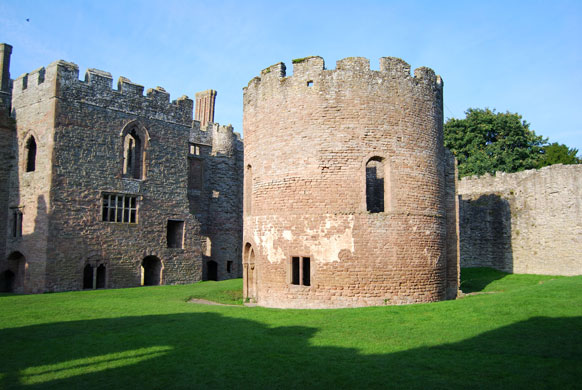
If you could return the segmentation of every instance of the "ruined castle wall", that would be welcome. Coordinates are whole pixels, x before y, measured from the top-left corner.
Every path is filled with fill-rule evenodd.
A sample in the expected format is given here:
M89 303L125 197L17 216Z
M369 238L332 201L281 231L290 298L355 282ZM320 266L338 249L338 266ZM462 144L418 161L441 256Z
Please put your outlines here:
M49 240L46 249L46 291L79 290L83 285L83 269L86 264L106 266L106 287L123 287L140 285L142 276L141 263L146 256L155 256L162 261L162 284L194 282L201 279L201 259L199 239L200 223L189 213L187 195L188 171L187 167L188 143L192 118L192 101L186 98L170 103L168 94L161 89L151 90L143 97L143 87L133 84L126 79L120 79L117 90L112 90L111 77L104 72L89 69L84 82L79 80L76 65L60 61L47 66L44 84L52 85L53 89L49 91L29 87L27 93L35 97L43 104L50 102L53 109L47 117L54 128L46 141L53 146L52 155L46 159L52 168L43 182L35 180L35 185L42 185L47 201L45 222L40 230L36 227L33 232ZM134 123L145 131L144 148L146 156L143 179L123 177L123 128ZM137 197L137 224L102 221L103 194L121 194ZM167 224L169 219L184 221L185 226L183 248L167 248ZM21 127L21 109L15 106L18 122ZM15 102L23 94L15 89Z
M411 77L409 66L400 59L381 58L380 71L370 71L368 59L350 58L338 61L336 70L324 70L323 60L317 56L295 62L292 77L285 77L285 65L280 63L263 70L260 77L251 80L244 93L245 173L244 239L245 247L245 295L262 305L281 307L343 307L436 301L445 298L447 286L445 179L445 162L442 128L442 81L429 69L419 67ZM384 212L372 213L366 210L366 165L372 158L381 162ZM292 257L310 258L311 286L292 284Z
M54 118L56 106L56 72L46 72L43 67L27 74L22 75L13 82L12 108L17 131L16 136L16 144L14 152L16 157L11 174L9 188L9 213L19 210L22 214L22 237L14 237L8 232L6 254L10 255L18 252L23 255L26 261L25 283L18 288L16 292L43 292L46 287L45 281L47 257L47 237L49 226L49 213L53 205L50 190L52 178L54 143ZM29 155L28 151L29 143L33 137L35 141L36 147L34 170L27 171ZM14 216L10 215L8 221L9 227L13 224Z
M582 275L582 176L582 165L555 165L536 170L530 170L511 174L499 173L494 176L470 177L462 179L459 183L461 226L460 238L461 252L461 266L466 267L484 266L496 268L507 272L520 273L562 275Z
M6 242L8 234L12 234L11 229L11 220L12 216L9 212L9 186L11 173L17 162L16 153L16 135L14 122L5 106L0 101L0 222L0 272L2 272L3 263L7 255L6 250Z

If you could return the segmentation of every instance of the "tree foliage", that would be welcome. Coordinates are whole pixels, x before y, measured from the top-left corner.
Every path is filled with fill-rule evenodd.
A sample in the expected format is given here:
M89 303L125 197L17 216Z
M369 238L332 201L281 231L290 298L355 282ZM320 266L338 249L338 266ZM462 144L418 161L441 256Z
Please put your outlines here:
M563 144L553 143L543 146L543 154L541 158L538 166L539 168L555 164L578 164L582 163L582 159L577 157L578 149L574 148L570 148Z
M480 175L487 173L493 174L497 171L514 172L538 167L544 155L543 145L548 141L529 128L529 124L518 113L496 113L495 110L470 108L465 113L466 119L448 119L444 126L445 140L445 146L451 150L458 160L459 176Z

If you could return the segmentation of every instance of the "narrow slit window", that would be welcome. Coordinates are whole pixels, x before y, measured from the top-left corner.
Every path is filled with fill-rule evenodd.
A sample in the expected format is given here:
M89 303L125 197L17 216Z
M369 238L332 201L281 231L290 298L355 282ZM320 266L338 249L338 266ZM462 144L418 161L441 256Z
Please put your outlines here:
M12 236L15 237L22 237L22 227L23 215L21 211L17 209L13 211L12 232Z
M384 166L382 159L378 157L371 158L366 165L366 204L367 210L371 213L377 213L384 212L384 189L385 185L384 180L385 175Z
M293 257L292 260L292 277L291 284L295 285L299 285L300 283L300 258L298 257Z
M305 257L303 258L302 259L302 284L305 286L310 286L310 259L309 257Z
M37 146L35 139L32 135L28 140L26 146L26 151L27 155L26 162L26 172L30 172L35 171L36 166L36 162Z

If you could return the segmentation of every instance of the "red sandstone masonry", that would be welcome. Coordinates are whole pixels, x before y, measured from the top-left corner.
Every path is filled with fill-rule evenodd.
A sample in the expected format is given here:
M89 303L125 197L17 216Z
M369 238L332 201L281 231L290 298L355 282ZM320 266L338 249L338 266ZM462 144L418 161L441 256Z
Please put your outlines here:
M456 245L456 236L447 239L447 230L453 235L456 216L451 217L452 225L447 229L447 212L454 212L454 187L454 180L445 181L445 170L454 178L454 165L447 164L443 145L442 122L442 80L427 68L419 68L411 78L409 65L397 58L381 58L380 71L371 71L367 58L349 58L338 61L336 70L325 70L321 57L311 57L295 63L293 77L285 77L285 65L280 63L263 70L260 78L252 79L244 92L245 172L244 242L247 249L243 260L246 297L262 305L277 307L344 307L425 302L455 297L457 289L458 251L446 249ZM384 212L372 213L366 211L366 164L372 157L383 161L384 170ZM293 256L311 258L311 286L291 285L291 260Z

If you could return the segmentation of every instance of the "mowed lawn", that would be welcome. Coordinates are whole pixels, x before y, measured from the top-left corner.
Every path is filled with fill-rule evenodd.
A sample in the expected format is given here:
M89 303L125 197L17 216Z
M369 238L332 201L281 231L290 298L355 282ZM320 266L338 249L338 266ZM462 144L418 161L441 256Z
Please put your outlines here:
M0 389L173 389L226 388L230 389L377 388L557 389L582 388L582 277L560 277L529 275L509 275L486 269L471 269L462 272L464 292L484 292L453 301L426 304L334 310L280 310L240 306L241 280L201 283L183 286L167 286L35 295L0 295ZM217 306L186 303L191 296L239 304L235 306Z

